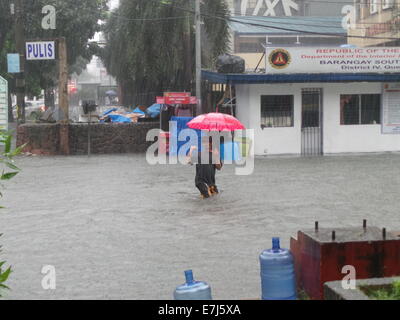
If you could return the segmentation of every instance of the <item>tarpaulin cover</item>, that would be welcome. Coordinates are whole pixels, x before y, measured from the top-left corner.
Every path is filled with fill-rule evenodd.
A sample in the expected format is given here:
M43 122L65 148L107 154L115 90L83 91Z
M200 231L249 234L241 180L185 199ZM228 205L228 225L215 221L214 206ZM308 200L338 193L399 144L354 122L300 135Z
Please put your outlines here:
M105 116L113 112L118 110L118 108L112 108L108 110L103 113L103 116Z
M131 119L122 115L112 114L110 114L109 117L113 123L131 123L132 121Z
M134 113L145 114L145 112L143 111L138 107L131 112Z
M162 104L153 104L153 105L148 108L147 108L146 112L151 118L155 118L160 115Z

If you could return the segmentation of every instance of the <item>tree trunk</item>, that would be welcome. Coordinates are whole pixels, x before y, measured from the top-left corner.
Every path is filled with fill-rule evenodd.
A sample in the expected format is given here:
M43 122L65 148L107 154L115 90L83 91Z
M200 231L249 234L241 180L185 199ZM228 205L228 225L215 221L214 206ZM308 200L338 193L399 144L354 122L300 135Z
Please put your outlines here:
M121 105L123 106L127 106L132 105L133 101L132 88L129 82L122 82L120 83L121 93L121 99L122 97Z

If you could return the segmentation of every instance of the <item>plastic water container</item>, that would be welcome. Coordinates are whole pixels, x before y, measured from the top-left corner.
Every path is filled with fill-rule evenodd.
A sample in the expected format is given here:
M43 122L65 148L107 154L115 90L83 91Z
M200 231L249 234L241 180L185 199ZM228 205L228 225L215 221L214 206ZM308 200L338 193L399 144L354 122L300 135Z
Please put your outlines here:
M174 300L212 300L211 292L211 288L206 282L196 281L194 279L192 270L185 271L186 283L177 287L174 292Z
M287 249L280 248L280 238L273 238L272 242L274 246L270 249L263 251L260 256L261 274L262 298L264 300L297 300L295 275L293 257L289 250Z
M221 144L220 152L221 156L221 160L226 161L240 161L241 159L240 147L238 142L226 142L228 143Z

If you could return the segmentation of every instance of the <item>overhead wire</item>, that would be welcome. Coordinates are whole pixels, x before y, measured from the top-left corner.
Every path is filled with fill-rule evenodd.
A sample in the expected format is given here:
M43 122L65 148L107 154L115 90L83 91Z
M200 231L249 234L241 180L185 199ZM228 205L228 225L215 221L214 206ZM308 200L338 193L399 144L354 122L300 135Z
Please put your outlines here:
M306 34L322 35L331 37L350 38L372 39L383 40L399 40L399 38L389 37L374 37L368 36L348 35L332 34L328 33L318 32L303 30L281 27L273 26L265 24L258 24L250 22L243 22L234 19L236 18L210 15L203 13L200 14L204 17L213 18L227 21L239 23L247 25L250 25L263 28L275 29L277 30L288 31ZM163 5L172 7L188 12L195 14L195 11L185 8L180 7L170 4L164 3L160 3ZM313 26L318 27L317 24ZM320 27L324 27L321 24Z

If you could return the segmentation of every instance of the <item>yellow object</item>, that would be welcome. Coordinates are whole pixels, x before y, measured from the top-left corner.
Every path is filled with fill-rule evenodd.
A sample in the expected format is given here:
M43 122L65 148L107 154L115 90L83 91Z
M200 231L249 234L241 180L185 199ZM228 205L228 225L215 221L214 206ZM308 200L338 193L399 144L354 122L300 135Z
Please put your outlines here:
M252 141L250 138L244 137L240 137L242 138L235 138L234 141L239 143L239 149L241 153L241 156L246 158L247 157L248 157L250 150Z

